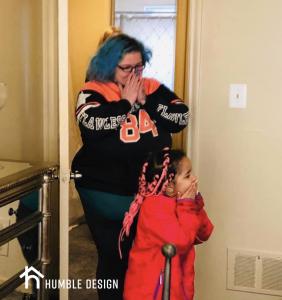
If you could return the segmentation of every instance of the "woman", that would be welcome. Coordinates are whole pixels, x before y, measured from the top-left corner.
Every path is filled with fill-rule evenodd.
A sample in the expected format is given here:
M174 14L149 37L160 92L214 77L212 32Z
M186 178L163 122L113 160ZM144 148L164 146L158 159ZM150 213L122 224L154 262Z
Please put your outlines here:
M79 171L83 177L75 182L82 202L87 222L91 231L98 253L97 279L118 279L119 289L98 289L99 299L122 299L124 279L128 258L128 254L134 235L134 229L131 234L122 244L123 259L119 259L118 244L118 239L124 215L137 192L139 171L147 154L171 146L171 133L178 132L188 124L188 108L174 93L154 79L142 78L142 72L146 64L150 61L151 53L144 45L135 39L124 34L120 34L109 39L98 49L96 54L91 60L87 73L88 81L81 90L78 96L76 115L82 138L83 146L75 156L72 167L72 171Z

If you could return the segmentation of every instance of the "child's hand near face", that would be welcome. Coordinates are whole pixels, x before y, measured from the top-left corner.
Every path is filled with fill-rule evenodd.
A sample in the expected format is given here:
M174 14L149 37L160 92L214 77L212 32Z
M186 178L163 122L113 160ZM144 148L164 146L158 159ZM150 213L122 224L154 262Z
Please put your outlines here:
M196 177L192 180L191 184L186 191L182 194L179 193L178 195L178 199L187 199L187 198L191 199L195 199L195 197L198 191L198 180Z

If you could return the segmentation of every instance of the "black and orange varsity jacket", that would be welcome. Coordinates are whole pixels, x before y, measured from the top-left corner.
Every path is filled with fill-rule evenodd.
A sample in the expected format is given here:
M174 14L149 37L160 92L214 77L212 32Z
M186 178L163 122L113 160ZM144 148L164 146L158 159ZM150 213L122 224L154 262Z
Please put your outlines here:
M83 145L74 158L72 165L72 171L79 171L83 177L75 182L77 186L122 195L133 195L138 189L138 179L143 162L149 152L161 150L165 147L171 147L171 133L179 132L188 125L188 108L174 93L154 79L144 78L144 84L146 99L145 105L136 104L132 106L128 100L122 98L118 87L114 82L103 83L94 81L86 82L78 96L76 114L77 121L80 129Z

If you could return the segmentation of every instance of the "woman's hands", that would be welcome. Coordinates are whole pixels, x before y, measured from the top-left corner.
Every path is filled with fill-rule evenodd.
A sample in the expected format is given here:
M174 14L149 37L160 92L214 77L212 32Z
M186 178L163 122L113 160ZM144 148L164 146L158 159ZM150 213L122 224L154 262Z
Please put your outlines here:
M140 104L144 105L146 101L146 97L144 87L144 80L138 75L137 75L133 70L129 75L126 81L124 86L122 86L119 82L118 85L121 92L121 98L123 99L127 99L131 104L132 105L136 102L140 103Z
M139 87L137 99L138 103L141 103L139 104L144 105L146 102L146 97L144 85L144 79L141 79L140 85Z
M119 82L118 85L119 86L121 93L121 98L123 99L127 99L131 104L132 105L136 102L138 95L141 82L141 80L139 76L138 76L133 72L131 72L128 77L126 81L124 86L122 86Z

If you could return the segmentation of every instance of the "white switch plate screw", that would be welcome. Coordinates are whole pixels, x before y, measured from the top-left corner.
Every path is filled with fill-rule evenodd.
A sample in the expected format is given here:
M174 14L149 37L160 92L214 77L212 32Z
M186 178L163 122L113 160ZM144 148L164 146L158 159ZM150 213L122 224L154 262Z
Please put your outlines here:
M247 85L245 84L230 84L229 95L229 106L232 108L246 108L247 104Z

